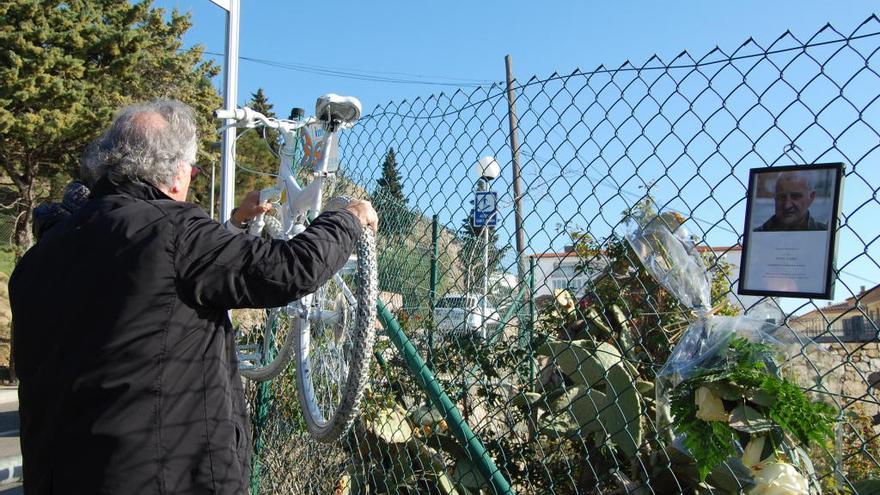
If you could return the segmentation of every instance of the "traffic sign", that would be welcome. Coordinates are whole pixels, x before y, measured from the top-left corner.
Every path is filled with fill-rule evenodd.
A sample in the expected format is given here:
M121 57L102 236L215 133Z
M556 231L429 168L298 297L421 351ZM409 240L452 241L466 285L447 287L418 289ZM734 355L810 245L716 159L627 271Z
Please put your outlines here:
M475 198L472 222L474 227L481 227L485 226L494 227L497 223L497 192L491 191L480 191L475 193Z

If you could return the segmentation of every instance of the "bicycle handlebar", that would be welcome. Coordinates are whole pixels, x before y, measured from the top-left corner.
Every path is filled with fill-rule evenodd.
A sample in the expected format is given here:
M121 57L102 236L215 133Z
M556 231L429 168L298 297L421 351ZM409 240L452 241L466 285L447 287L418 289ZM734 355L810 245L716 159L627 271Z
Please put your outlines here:
M243 109L235 109L231 110L225 109L218 109L213 112L214 118L223 120L228 119L240 120L244 119L246 114Z
M234 120L235 122L223 127L244 127L251 128L259 126L264 126L270 128L293 131L303 127L314 119L297 121L293 121L270 118L248 107L244 107L230 110L228 109L219 109L214 111L213 114L216 119L227 120Z

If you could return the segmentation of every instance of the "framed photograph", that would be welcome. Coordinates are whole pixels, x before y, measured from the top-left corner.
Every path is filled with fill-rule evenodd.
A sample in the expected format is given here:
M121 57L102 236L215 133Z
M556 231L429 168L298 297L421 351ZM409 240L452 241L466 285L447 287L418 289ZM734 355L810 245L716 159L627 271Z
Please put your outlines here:
M842 163L821 164L750 169L738 294L749 295L832 299L835 276L837 218L840 206L844 167Z

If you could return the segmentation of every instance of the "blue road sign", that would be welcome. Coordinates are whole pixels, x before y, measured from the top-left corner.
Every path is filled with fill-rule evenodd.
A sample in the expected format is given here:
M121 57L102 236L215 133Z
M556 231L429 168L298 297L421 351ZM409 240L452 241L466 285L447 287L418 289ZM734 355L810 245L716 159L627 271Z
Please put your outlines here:
M494 227L497 223L497 192L491 191L481 191L475 193L475 198L472 222L475 227L481 227L485 226Z

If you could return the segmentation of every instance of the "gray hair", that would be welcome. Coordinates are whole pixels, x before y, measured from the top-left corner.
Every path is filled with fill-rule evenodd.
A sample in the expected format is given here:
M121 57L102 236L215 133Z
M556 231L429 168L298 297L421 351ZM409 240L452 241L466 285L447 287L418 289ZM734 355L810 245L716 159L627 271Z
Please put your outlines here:
M80 173L87 182L105 176L115 179L127 179L135 181L145 181L160 187L170 187L182 162L191 164L195 162L197 150L197 130L193 110L188 106L176 100L158 100L144 104L128 106L117 113L109 129L86 148Z
M784 178L788 180L796 180L803 181L810 191L814 190L816 184L815 177L816 173L811 170L793 170L795 171L782 172L778 173L776 179L777 183Z

